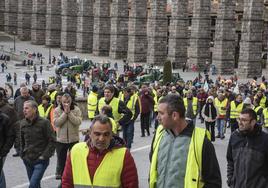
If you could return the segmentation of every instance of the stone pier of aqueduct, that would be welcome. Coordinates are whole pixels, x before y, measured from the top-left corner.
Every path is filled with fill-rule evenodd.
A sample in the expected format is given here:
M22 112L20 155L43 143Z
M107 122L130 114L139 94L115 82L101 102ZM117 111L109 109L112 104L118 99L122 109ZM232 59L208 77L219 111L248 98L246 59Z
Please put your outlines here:
M240 77L248 78L262 75L262 55L267 50L268 20L268 0L147 0L31 0L0 0L0 30L12 35L17 35L18 40L29 41L33 44L59 47L63 50L70 50L85 53L91 53L98 56L109 56L115 59L125 59L130 63L163 65L167 58L171 60L175 68L182 68L184 64L197 65L197 70L202 71L206 66L206 61L215 65L219 74L234 74L234 68L238 67Z

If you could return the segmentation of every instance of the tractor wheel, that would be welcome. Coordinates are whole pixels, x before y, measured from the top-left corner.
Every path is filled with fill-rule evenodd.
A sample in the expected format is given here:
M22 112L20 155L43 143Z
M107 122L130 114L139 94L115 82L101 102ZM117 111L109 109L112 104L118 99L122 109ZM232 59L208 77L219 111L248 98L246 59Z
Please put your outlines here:
M66 75L71 71L67 68L64 68L62 71L62 75L64 76L68 76Z

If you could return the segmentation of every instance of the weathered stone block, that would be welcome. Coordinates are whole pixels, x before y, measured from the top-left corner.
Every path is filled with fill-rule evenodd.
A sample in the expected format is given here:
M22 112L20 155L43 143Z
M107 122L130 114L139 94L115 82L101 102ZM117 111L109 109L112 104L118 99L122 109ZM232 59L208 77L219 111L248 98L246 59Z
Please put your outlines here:
M76 40L77 20L77 0L71 0L65 1L67 0L63 0L61 1L62 13L61 32L61 49L64 50L75 50L76 44Z
M92 53L93 45L93 33L94 23L93 8L94 0L79 0L78 3L77 25L77 34L76 39L77 37L76 46L76 50L77 52L86 53Z
M110 43L111 20L110 19L110 1L95 0L94 9L94 24L93 43L93 53L94 55L103 56L107 56L109 55Z
M5 11L4 15L5 19L5 25L4 29L6 33L14 35L15 34L17 34L18 20L18 0L5 0Z
M18 38L21 40L26 41L31 39L31 26L32 8L32 0L19 0L18 3Z
M46 0L33 0L32 18L31 33L31 43L34 44L41 45L45 44L46 28Z
M61 36L61 0L47 0L47 6L46 25L46 45L49 46L54 47L58 47L60 46Z
M115 59L124 59L127 57L128 37L128 1L122 0L115 0L112 2L111 19L111 32L110 49L109 56Z

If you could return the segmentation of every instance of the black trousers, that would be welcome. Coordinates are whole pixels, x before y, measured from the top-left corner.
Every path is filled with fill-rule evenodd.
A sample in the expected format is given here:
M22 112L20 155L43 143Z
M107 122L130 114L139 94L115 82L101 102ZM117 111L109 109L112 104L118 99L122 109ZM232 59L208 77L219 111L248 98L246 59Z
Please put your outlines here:
M238 130L239 126L238 123L236 119L231 119L229 122L229 124L231 128L231 132L234 132L237 128Z
M215 141L215 121L213 122L209 122L205 121L205 125L207 130L210 132L211 136L211 141Z
M79 142L69 143L63 143L57 142L56 144L57 160L58 170L57 168L59 175L61 175L62 177L66 161L68 151L70 151L73 146L77 143Z
M149 112L147 113L141 114L141 130L142 136L145 136L145 130L146 130L148 135L150 135L149 127L150 121L150 115L151 113Z

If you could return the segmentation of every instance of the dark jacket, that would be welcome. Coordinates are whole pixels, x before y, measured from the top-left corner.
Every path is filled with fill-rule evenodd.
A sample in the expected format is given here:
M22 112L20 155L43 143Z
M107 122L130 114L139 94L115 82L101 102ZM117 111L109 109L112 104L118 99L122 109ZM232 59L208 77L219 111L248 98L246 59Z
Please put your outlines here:
M120 119L118 123L122 126L128 123L128 121L129 123L132 117L132 112L128 109L126 105L123 101L119 100L118 111L119 114L123 115L121 119ZM105 100L106 105L109 105L110 103L113 99L113 98L109 101L107 101ZM98 107L96 110L96 115L99 114Z
M11 147L13 144L14 143L14 147L17 148L19 147L19 126L18 117L16 112L13 107L10 106L7 101L3 100L0 100L0 111L1 111L9 117L9 126L8 126L11 132L10 133L10 137L12 134L12 140L15 139L15 144L13 140L12 143ZM11 143L11 140L10 141Z
M24 96L19 96L15 99L14 104L14 108L18 115L19 120L23 119L24 117L23 108L24 102L29 100L33 100L35 99L31 96L23 97Z
M10 118L5 114L1 111L0 112L0 158L5 157L8 153L14 142L15 138L15 132L11 125L10 120Z
M90 152L87 158L88 169L91 178L92 180L97 169L101 163L107 153L111 151L111 149L125 147L124 142L121 138L114 136L114 137L111 141L109 148L101 153L95 148L91 147L90 146L90 140L88 140L88 144ZM121 187L124 188L137 188L138 186L138 176L137 171L134 160L129 151L128 149L125 154L124 162L123 167L121 174ZM74 187L73 182L72 167L70 155L69 155L67 159L62 179L62 187L67 188L72 188Z
M41 155L44 159L48 159L53 155L55 148L55 134L54 134L51 126L49 121L46 119L37 116L32 122L26 119L21 120L21 132L20 136L21 154L22 159L30 161L34 161L38 159Z
M227 182L230 187L235 188L268 188L268 135L261 131L261 126L255 126L254 131L246 134L241 132L237 130L231 135L227 151Z
M31 93L31 95L35 100L38 104L39 106L42 102L42 96L46 94L45 93L42 89L35 90L33 89Z
M141 106L141 114L145 114L151 112L153 110L154 106L154 101L153 97L150 93L149 91L148 94L144 94L147 93L142 91L140 96Z

